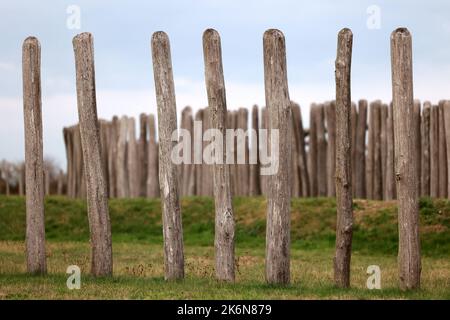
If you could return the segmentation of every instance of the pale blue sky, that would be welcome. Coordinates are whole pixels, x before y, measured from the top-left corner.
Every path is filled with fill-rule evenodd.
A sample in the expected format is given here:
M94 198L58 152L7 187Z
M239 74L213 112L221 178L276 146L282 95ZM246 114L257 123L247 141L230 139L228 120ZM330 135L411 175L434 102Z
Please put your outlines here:
M254 104L264 105L262 35L267 28L277 28L283 31L286 38L289 86L291 98L301 104L303 116L307 123L309 104L313 101L331 100L334 95L334 64L337 32L344 27L352 28L354 36L352 79L352 96L355 101L361 98L391 100L389 35L397 26L409 27L413 37L414 81L415 98L434 101L450 96L450 2L446 1L374 1L274 1L270 0L240 1L232 0L136 1L87 0L83 1L30 1L0 2L0 136L0 159L23 160L23 134L21 52L22 41L29 35L37 36L41 42L42 54L42 79L44 135L44 154L54 157L61 165L65 165L62 127L77 122L73 49L71 39L77 33L88 31L94 34L98 112L100 117L109 119L114 114L137 115L141 112L156 112L149 40L152 33L159 30L167 32L171 41L173 66L176 85L178 110L189 104L195 109L206 105L206 93L203 76L202 33L206 28L215 28L221 34L225 77L229 110ZM78 5L81 11L81 30L67 29L66 22L69 16L66 12L69 5ZM366 11L372 4L380 8L380 29L369 29L366 24L371 15Z

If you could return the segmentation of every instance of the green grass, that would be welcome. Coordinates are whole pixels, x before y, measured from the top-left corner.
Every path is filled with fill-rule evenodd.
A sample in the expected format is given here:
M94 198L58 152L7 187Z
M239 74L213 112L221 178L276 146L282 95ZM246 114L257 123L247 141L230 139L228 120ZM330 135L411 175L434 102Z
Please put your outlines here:
M356 200L354 204L355 223L354 227L351 289L341 290L333 287L332 268L332 259L334 251L335 200L326 198L296 199L292 200L291 227L292 236L291 265L292 284L288 286L267 286L264 281L264 257L266 200L262 197L239 197L234 199L236 223L236 257L237 279L235 284L224 284L214 280L214 201L207 197L188 197L182 199L183 224L186 258L186 279L181 282L164 282L160 201L147 199L111 200L110 205L114 255L114 277L107 279L95 279L89 276L90 253L88 244L89 234L85 201L68 199L64 197L48 197L45 204L48 269L49 273L46 277L27 276L24 251L25 217L24 198L0 196L0 299L32 299L36 298L67 299L75 298L188 299L254 299L343 298L379 299L392 298L425 299L431 298L450 299L450 201L424 198L420 200L420 224L422 255L422 289L411 292L403 292L398 289L396 257L397 251L397 218L395 202L384 202ZM65 284L67 277L65 270L70 264L77 264L82 270L82 290L68 290ZM382 290L367 290L365 284L367 279L366 270L370 264L380 265L382 272Z

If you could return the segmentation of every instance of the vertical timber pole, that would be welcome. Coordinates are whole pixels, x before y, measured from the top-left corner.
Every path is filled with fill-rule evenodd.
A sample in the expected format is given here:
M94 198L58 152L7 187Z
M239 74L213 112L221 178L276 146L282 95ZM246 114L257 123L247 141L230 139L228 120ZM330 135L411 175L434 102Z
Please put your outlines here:
M415 127L413 99L412 45L411 36L407 28L397 28L391 35L391 53L392 75L393 103L394 139L395 149L395 171L398 201L399 250L398 258L400 285L401 289L413 289L420 287L420 276L421 270L420 253L418 195L417 182L416 157L415 134L410 134Z
M209 106L210 110L209 114L211 119L211 127L219 131L222 139L222 151L216 150L213 169L215 208L215 268L216 276L217 280L232 281L235 279L234 260L234 242L235 226L231 195L229 167L226 161L226 142L226 128L227 112L225 86L223 72L220 35L214 29L207 29L203 35L203 45L205 69L205 79Z
M336 286L345 288L350 286L350 270L352 239L352 229L353 221L352 202L351 141L351 63L353 34L350 29L344 28L338 33L338 45L336 63L336 173L336 190L337 212L336 237L336 250L334 260L334 280Z
M35 274L46 274L45 225L44 208L44 180L42 126L41 99L40 64L41 56L40 44L37 38L32 37L28 37L23 44L22 66L23 70L23 98L24 118L25 140L25 176L26 198L26 242L27 272Z
M88 217L90 226L91 248L91 271L94 276L111 276L113 271L112 248L110 222L108 204L107 183L102 164L99 124L97 116L95 81L93 37L90 33L82 33L73 38L73 43L75 58L78 109L80 128L81 142L85 172L87 197Z
M159 153L159 176L161 199L163 215L163 228L165 260L165 279L170 280L180 279L184 278L184 265L183 236L177 167L172 161L171 156L172 150L177 141L172 141L172 135L177 129L176 105L171 56L169 38L165 33L160 31L153 34L151 42L154 76L155 88L157 101L158 115Z
M270 176L269 185L266 238L266 282L271 283L288 284L290 280L290 209L291 187L289 183L290 166L292 162L291 155L291 103L289 97L287 75L285 39L281 31L274 29L270 29L265 32L263 37L264 59L265 91L266 105L269 111L270 134L274 135L274 129L279 131L279 153L275 155L275 161L278 165L278 170ZM272 156L275 151L271 148Z

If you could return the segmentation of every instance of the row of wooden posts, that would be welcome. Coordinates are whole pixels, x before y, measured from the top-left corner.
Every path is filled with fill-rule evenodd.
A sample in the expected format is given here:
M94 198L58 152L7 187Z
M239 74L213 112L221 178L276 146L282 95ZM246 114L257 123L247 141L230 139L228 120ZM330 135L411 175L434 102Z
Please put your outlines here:
M110 198L159 197L158 164L158 148L154 115L141 114L139 118L139 134L136 139L136 122L134 118L113 116L112 121L99 120L103 164ZM391 200L396 198L394 163L394 139L392 103L386 104L378 100L368 103L366 99L351 104L351 123L352 193L353 197L362 199ZM291 103L292 121L292 144L291 197L336 196L335 183L336 125L335 115L336 101L312 104L310 111L310 129L304 128L299 104ZM416 100L414 106L415 127L411 130L417 135L416 154L418 161L417 188L421 196L450 198L449 176L450 164L447 160L447 146L450 135L445 134L450 111L444 100L433 106L429 101L424 102L422 107L420 101ZM245 164L230 164L231 195L242 196L267 195L267 178L260 175L260 163L249 164L250 148L260 148L259 128L268 129L268 111L265 107L260 110L256 105L251 109L250 128L255 130L256 135L247 134L244 146ZM67 160L67 196L72 197L86 197L79 124L63 129ZM213 196L212 179L212 164L191 164L181 164L178 171L180 194L184 196ZM181 129L187 130L194 136L194 121L201 121L203 133L210 127L209 118L210 108L199 109L194 116L191 107L185 107L181 113ZM227 111L227 129L248 129L249 111L244 108L234 111ZM237 158L235 146L233 160ZM194 144L190 153L194 156ZM58 175L58 187L61 182Z
M353 190L352 171L361 170L360 179L364 177L365 169L353 169L359 162L353 152L363 157L363 142L352 148L352 131L365 132L365 125L352 126L352 115L350 77L353 34L349 29L342 29L338 35L336 66L336 100L327 107L316 106L312 108L309 147L309 170L303 145L298 177L310 177L309 186L298 183L299 192L291 185L293 154L297 154L300 143L299 108L291 103L288 87L285 40L281 30L269 29L263 35L264 61L264 78L267 116L266 125L270 132L279 131L278 171L266 178L267 213L265 274L267 283L290 283L290 201L293 194L325 195L335 189L337 204L336 249L334 260L334 276L337 287L350 286L350 267L353 219L352 206ZM128 143L134 139L133 119L120 119L120 133L104 134L115 127L98 121L96 105L93 40L90 33L82 33L73 39L75 57L79 129L65 128L65 136L69 160L69 182L84 178L84 183L76 183L68 188L71 196L84 193L81 189L85 184L91 237L91 273L97 276L112 275L112 250L110 221L108 207L108 191L119 196L144 194L142 187L158 175L134 174L136 162L146 157L136 143L128 144L128 152L123 152L126 135ZM381 198L383 185L381 151L384 147L379 132L382 126L387 126L385 132L393 132L390 156L386 155L384 172L392 170L398 202L399 236L399 277L401 289L411 289L419 287L421 270L418 225L418 157L418 118L413 99L411 35L407 29L399 28L391 34L391 56L393 97L391 110L381 106L370 108L370 113L380 113L372 119L388 118L393 121L369 121L369 146L366 166L371 168L365 195ZM156 139L147 159L147 164L158 162L159 188L161 194L164 247L165 279L179 279L184 277L184 256L180 198L183 188L180 183L179 167L170 159L173 147L172 134L177 129L177 114L169 39L165 32L155 32L151 40L151 46L158 113L158 161L156 161ZM41 101L40 78L40 44L36 38L26 38L23 48L23 86L24 98L27 225L26 232L27 263L29 272L46 273L43 191ZM235 255L234 246L235 224L232 202L232 170L226 163L226 145L221 156L223 161L214 163L211 170L213 179L203 180L196 187L205 182L213 191L215 202L215 271L217 280L235 281ZM202 113L212 128L220 130L224 142L228 118L219 33L209 28L203 35L205 74L209 111ZM109 166L125 163L126 153L130 170L116 169L116 189L108 182ZM325 126L320 118L333 119L335 128L328 127L330 148L324 147ZM335 179L323 178L322 173L334 165ZM151 116L146 119L151 132L150 139L154 138L154 121ZM119 136L109 149L104 147L114 134ZM361 118L367 109L362 101L359 109ZM105 157L117 147L116 163L113 157ZM127 175L132 183L126 184L123 176ZM335 156L324 157L325 151ZM386 163L393 160L394 168ZM430 144L441 140L430 139Z

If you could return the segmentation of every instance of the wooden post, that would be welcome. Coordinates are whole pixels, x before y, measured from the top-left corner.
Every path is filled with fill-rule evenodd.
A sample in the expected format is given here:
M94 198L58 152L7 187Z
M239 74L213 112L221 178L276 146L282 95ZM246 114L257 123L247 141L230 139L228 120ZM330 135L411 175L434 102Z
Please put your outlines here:
M27 271L31 273L46 274L45 230L44 207L44 188L43 155L42 125L41 102L40 61L41 59L40 44L37 38L31 37L27 37L23 44L22 64L23 78L23 102L24 118L25 140L25 170L26 192L26 245Z
M263 107L261 110L261 129L269 130L268 117L268 112L267 107ZM268 176L266 175L262 175L260 176L261 184L261 193L266 196L267 196L268 192ZM266 147L265 145L266 150L270 150L269 148L270 144L267 140L266 143ZM235 167L232 164L231 168ZM262 148L260 142L260 149ZM233 169L232 172L233 174Z
M318 196L327 196L327 143L325 133L325 116L324 105L319 103L318 107L315 120L316 120L317 136L317 146L318 144L317 153L317 162L318 185Z
M355 193L355 181L356 177L355 172L356 172L355 167L355 162L354 160L356 156L356 133L358 116L356 104L353 102L351 102L351 151L352 165L351 169L352 183L352 194L354 197Z
M369 104L369 114L368 137L367 149L366 168L366 193L367 199L374 199L373 187L374 163L374 146L375 142L374 135L374 122L375 124L374 118L376 105L374 101Z
M102 162L98 120L97 115L95 88L94 54L93 49L93 36L89 33L82 33L73 38L73 44L75 56L76 70L77 98L81 140L83 155L86 181L88 208L88 218L90 226L91 240L91 271L94 276L108 276L112 275L113 268L111 234L106 180L102 166Z
M387 124L388 108L388 104L382 104L380 109L381 127L381 133L380 137L381 147L381 179L382 183L381 196L382 199L385 199L386 188L386 181L387 159Z
M172 141L171 137L173 132L177 129L177 121L174 85L170 49L170 45L168 37L164 32L159 31L153 34L151 43L154 75L155 88L157 100L158 114L159 154L159 175L161 199L163 215L164 253L165 251L165 279L171 280L184 278L184 268L183 235L179 191L177 168L171 159L171 152L176 142Z
M117 194L118 198L128 198L130 194L128 178L127 161L127 135L128 129L127 129L129 122L127 116L121 116L119 123L119 135L117 145L117 162L116 166L117 172Z
M147 152L148 154L147 130L147 116L145 113L141 113L139 118L140 126L140 133L138 145L138 153L139 157L138 168L138 173L140 181L139 192L139 196L144 197L146 194L147 171L148 165L147 160L148 162L148 157Z
M259 151L259 136L258 138L259 130L259 113L258 106L254 105L252 109L252 128L253 132L252 135L251 148L251 152L253 155L253 159L256 163L250 165L250 178L249 196L256 196L261 194L260 174Z
M279 154L275 155L278 159L278 171L270 176L267 215L266 244L266 282L271 283L288 284L290 280L290 185L288 184L291 160L291 141L290 136L291 110L288 89L286 59L285 39L281 31L274 29L270 29L265 32L263 36L265 88L266 105L269 111L270 131L279 130Z
M382 105L380 100L376 100L374 105L373 136L373 188L373 199L378 200L382 200L382 173L381 150L381 107Z
M395 199L396 185L395 179L394 158L394 139L393 116L393 110L392 103L388 105L388 112L386 128L387 133L386 136L387 137L386 142L387 146L386 163L386 171L385 182L386 180L385 194L384 196L385 200L391 200Z
M317 172L318 170L317 166L318 160L317 161L318 154L317 131L316 119L316 115L318 112L318 104L313 103L310 108L310 118L309 141L309 166L308 166L310 177L310 185L311 189L310 194L311 197L318 197L318 176Z
M398 28L391 35L391 51L394 125L395 159L395 166L398 200L399 251L398 258L400 285L401 289L412 289L420 287L420 275L421 271L420 252L418 196L416 184L418 179L416 166L415 135L410 133L415 129L414 117L413 94L412 61L412 49L411 36L407 28Z
M110 198L115 198L118 196L117 187L117 162L118 152L119 126L119 120L117 116L114 116L109 126L108 141L109 139L108 158L108 172L109 180L108 178L109 186L109 194Z
M234 281L235 277L234 244L235 224L232 203L229 168L226 162L226 142L226 129L227 111L224 79L223 72L221 46L219 33L213 29L207 29L203 35L203 46L205 69L205 78L208 100L210 111L210 120L212 128L220 131L222 142L222 154L216 154L213 169L215 208L215 270L217 280Z
M146 189L148 198L155 198L160 196L159 185L160 185L158 171L158 152L159 148L156 139L156 131L155 118L153 114L149 114L147 118L148 124L149 139L148 146L148 161L147 178L146 182L147 186Z
M202 148L199 146L204 144L202 139L203 135L203 131L202 127L197 129L201 132L195 133L194 131L194 145L197 145L198 147L194 149L194 158L199 160L194 164L195 176L195 195L202 195L202 164L203 160ZM196 113L194 118L197 123L203 124L203 110L199 109Z
M423 196L430 196L430 118L431 104L429 101L425 101L423 105L422 117L421 126L421 142L422 146L421 159L421 193L419 193Z
M446 142L444 114L444 100L440 100L438 106L439 128L438 132L439 136L438 141L439 145L438 149L439 161L439 191L438 196L441 198L447 198L447 157Z
M446 100L443 104L443 112L444 120L445 136L446 145L447 175L450 171L450 101ZM450 178L447 177L447 198L450 198Z
M140 181L138 169L138 148L136 139L135 120L132 116L128 120L128 127L127 125L128 133L128 142L127 155L128 173L129 191L129 195L131 198L135 198L139 197L140 185Z
M352 41L353 36L350 29L344 28L338 33L338 41L337 56L335 65L336 69L335 76L336 74L336 197L337 205L336 242L336 250L334 260L334 280L336 286L345 288L350 286L350 269L352 238L353 215L352 208L351 141L351 69Z
M336 105L335 101L325 103L325 112L327 127L328 138L327 165L327 197L333 197L336 195L335 182L336 152Z
M439 195L439 113L437 105L432 105L430 112L430 161L430 196L436 199Z
M183 109L182 113L181 128L186 130L190 133L191 139L190 143L191 145L191 164L184 164L181 166L182 170L182 195L187 195L191 196L195 194L193 189L194 183L194 176L193 172L194 168L193 161L193 122L192 111L191 107L188 106Z
M300 106L294 102L292 105L292 113L293 121L295 121L296 125L294 128L296 130L295 133L298 149L298 155L299 159L298 163L300 172L300 188L302 197L308 197L310 190L310 185L307 164L307 156L305 148L305 135L303 126L301 113Z
M366 147L366 139L367 117L367 100L360 100L358 103L358 114L356 139L355 148L355 197L361 199L366 198L366 159L365 155Z
M420 100L414 100L414 127L412 132L415 136L415 143L416 161L416 165L417 175L416 173L417 181L416 185L417 187L417 196L420 196L421 190L421 159L422 155L421 140L421 105Z

